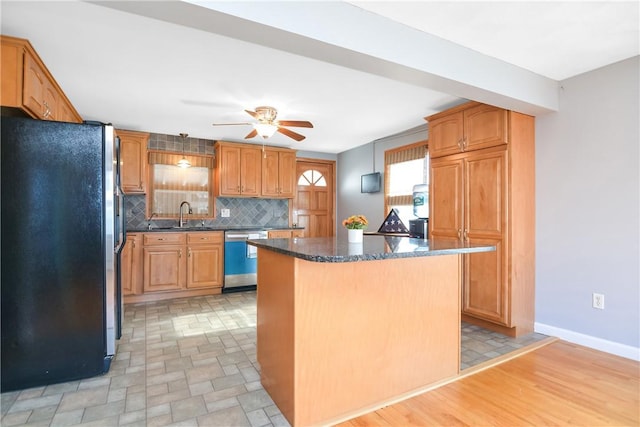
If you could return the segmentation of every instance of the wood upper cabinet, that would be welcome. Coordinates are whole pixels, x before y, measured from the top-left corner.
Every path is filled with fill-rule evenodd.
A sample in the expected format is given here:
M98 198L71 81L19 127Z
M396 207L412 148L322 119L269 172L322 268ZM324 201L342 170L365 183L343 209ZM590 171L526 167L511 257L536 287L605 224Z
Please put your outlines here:
M130 131L126 130L116 130L116 134L120 139L120 175L122 191L126 194L142 194L146 193L147 169L147 148L149 137L148 133Z
M128 233L125 245L121 253L121 283L123 296L134 295L142 294L143 273L142 258L142 250L143 246L142 239L142 235L137 233Z
M431 158L435 158L448 155L506 144L509 139L509 112L500 108L475 102L469 102L450 110L430 116L426 119L429 123L429 153Z
M241 144L221 142L216 142L216 171L215 196L235 196L256 197L260 196L262 181L262 172L261 151L260 147L253 146L246 144Z
M266 148L262 157L262 196L277 198L293 198L295 190L296 155L295 151Z
M2 70L1 81L0 102L2 106L19 110L36 119L64 121L81 123L82 119L41 60L31 45L27 40L2 35L0 37L2 54L0 66Z
M197 288L221 288L223 284L223 269L224 239L223 232L201 232L187 234L187 277L186 288L190 289Z
M473 104L469 123L472 128L485 129L474 137L475 148L486 143L489 147L433 158L430 163L430 207L429 230L431 238L454 238L473 243L486 243L496 246L496 251L464 255L462 301L463 320L470 321L506 334L515 336L533 331L535 289L534 280L535 262L535 175L534 118L526 115ZM487 136L496 133L513 136L508 144L496 143L498 139ZM437 121L446 122L447 113L438 114ZM501 124L496 125L496 116L509 126L503 130ZM460 118L461 111L454 108L451 115ZM481 117L492 123L483 125ZM430 154L432 148L431 133L429 143Z

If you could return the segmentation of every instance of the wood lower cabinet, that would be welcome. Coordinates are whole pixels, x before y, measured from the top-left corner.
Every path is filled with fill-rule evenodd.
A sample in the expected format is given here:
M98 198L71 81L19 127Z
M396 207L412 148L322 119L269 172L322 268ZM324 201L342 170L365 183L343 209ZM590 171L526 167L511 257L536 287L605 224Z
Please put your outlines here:
M510 136L508 140L497 138L491 147L433 158L430 163L430 207L429 230L431 238L452 238L470 242L489 243L496 246L496 251L464 255L462 301L462 319L515 337L533 330L534 314L535 229L534 118L526 115L475 104L474 110L483 112L487 124L481 123L477 117L474 127L493 130L485 132L487 136L508 123L508 128L500 133ZM438 115L438 123L447 123L447 112ZM454 122L465 111L453 110ZM499 114L485 113L499 110Z
M285 238L304 237L304 229L293 229L291 230L272 230L268 231L268 238L272 239L279 238Z
M1 79L0 102L2 107L17 110L24 114L37 119L63 121L81 123L82 119L46 67L28 40L2 35L0 39L1 45L1 60L0 67L2 71Z
M121 253L121 260L120 264L121 272L121 277L122 295L126 297L130 295L137 295L142 293L143 274L142 257L142 235L137 233L128 233L125 245Z
M149 133L138 132L125 130L116 130L116 134L120 139L120 171L121 185L122 189L125 194L146 194L147 170L147 150L149 137Z
M222 231L214 233L191 233L187 235L188 242L187 249L187 278L186 287L189 289L202 288L222 288L223 282L223 273L224 239Z
M185 287L186 277L186 267L185 263L186 257L186 233L145 233L143 251L144 265L143 270L144 284L143 289L145 293L159 291L181 290Z
M125 297L125 303L148 301L202 295L220 294L223 283L224 240L223 232L154 232L152 233L138 233L142 238L141 253L140 257L142 261L138 267L137 273L142 284L138 293L126 291L123 284L123 293ZM134 268L135 264L131 262L131 276L135 275ZM125 253L124 259L128 259L129 255ZM126 271L123 267L123 278Z

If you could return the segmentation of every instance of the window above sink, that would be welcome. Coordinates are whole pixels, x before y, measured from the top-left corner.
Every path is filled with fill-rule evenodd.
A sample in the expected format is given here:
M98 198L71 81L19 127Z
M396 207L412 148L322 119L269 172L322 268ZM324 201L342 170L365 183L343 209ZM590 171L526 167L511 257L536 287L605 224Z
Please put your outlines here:
M180 211L180 204L186 200L191 206L192 214L188 215L189 219L195 219L214 218L213 177L213 169L214 161L213 156L201 155L188 155L184 156L191 163L192 167L182 168L177 166L178 161L183 158L183 153L163 152L149 151L149 190L147 194L147 217L151 217L152 213L157 219L175 219L179 217Z

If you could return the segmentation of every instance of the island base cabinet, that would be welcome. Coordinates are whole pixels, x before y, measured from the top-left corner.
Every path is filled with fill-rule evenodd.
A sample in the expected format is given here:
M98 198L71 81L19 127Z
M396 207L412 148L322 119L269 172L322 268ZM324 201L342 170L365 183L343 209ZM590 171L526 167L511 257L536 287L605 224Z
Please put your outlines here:
M258 248L257 357L261 367L261 382L288 421L294 426L335 424L365 411L369 412L390 403L399 397L426 390L430 386L458 375L460 358L460 297L461 255L450 255L337 263L313 262Z

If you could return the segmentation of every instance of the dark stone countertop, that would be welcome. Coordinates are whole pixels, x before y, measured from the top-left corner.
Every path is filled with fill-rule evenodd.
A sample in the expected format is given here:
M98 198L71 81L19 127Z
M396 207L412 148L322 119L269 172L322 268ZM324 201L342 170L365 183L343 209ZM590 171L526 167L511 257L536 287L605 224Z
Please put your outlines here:
M263 230L267 231L276 230L293 230L304 229L304 227L281 227L259 226L246 226L203 226L176 227L153 227L149 230L148 228L136 229L126 229L127 233L157 232L188 232L211 231L232 231L255 230Z
M248 240L248 243L259 248L271 250L276 252L314 262L348 262L443 255L495 251L495 246L483 244L471 244L455 240L441 239L429 240L406 237L365 235L362 243L350 243L345 239L335 237L315 238L269 239L258 239Z

